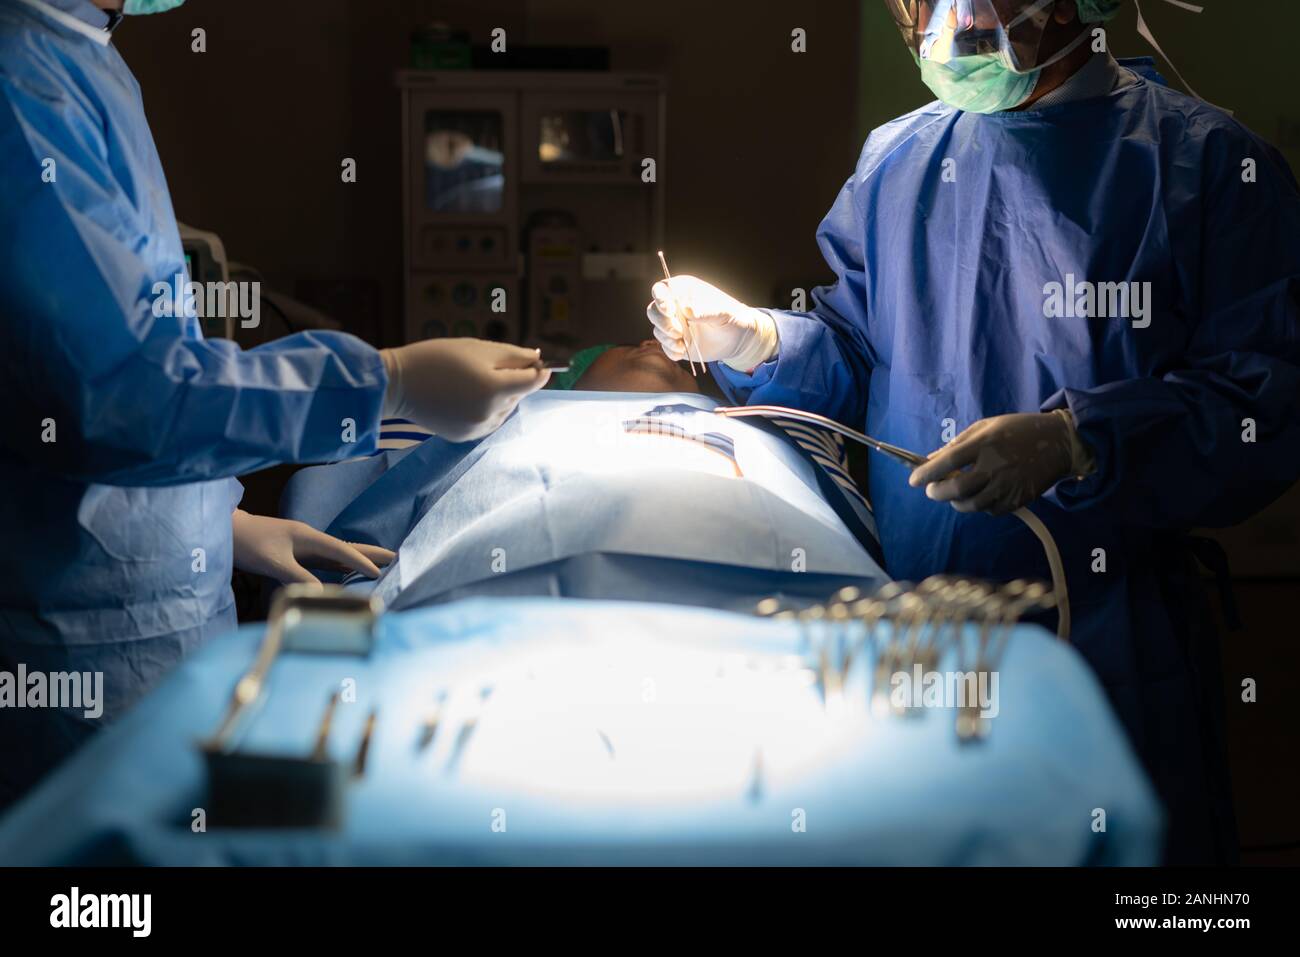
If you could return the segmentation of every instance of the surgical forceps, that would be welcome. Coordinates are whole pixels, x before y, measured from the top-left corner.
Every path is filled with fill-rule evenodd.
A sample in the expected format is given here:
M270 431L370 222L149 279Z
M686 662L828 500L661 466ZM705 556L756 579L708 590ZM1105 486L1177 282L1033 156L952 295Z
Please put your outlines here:
M738 417L759 416L769 418L786 418L815 425L844 436L891 457L914 469L927 462L927 457L873 438L841 424L830 418L813 413L779 406L763 405L721 407L711 410L716 414L728 417Z

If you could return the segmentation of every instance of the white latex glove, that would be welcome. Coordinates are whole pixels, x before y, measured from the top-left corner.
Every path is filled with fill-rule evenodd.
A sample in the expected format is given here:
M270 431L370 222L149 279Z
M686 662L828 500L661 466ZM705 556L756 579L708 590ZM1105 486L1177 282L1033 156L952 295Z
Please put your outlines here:
M744 304L709 283L689 275L681 275L654 283L652 290L653 300L647 308L647 314L654 327L654 333L669 358L677 361L688 358L683 323L688 322L691 339L689 359L699 362L720 361L739 372L747 372L773 357L778 351L779 341L775 323L767 314Z
M396 557L392 551L374 545L346 543L300 522L255 515L236 509L232 516L234 544L233 557L235 567L243 571L264 575L282 583L321 583L307 568L311 567L345 571L356 570L374 579L380 575L379 565L387 565Z
M547 384L551 373L540 368L538 350L468 338L426 340L397 348L380 350L389 379L383 416L409 419L450 441L459 442L480 438L498 429L523 397Z

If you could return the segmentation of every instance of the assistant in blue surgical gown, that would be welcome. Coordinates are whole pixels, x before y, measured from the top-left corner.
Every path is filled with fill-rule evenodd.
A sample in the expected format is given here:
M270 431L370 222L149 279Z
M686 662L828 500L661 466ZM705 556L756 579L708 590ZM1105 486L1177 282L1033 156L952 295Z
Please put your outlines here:
M105 14L85 0L51 0L46 6L0 0L0 373L5 425L0 431L0 523L7 560L0 581L0 672L103 672L104 715L88 720L81 709L0 708L0 808L96 728L126 708L201 640L236 624L231 589L231 514L242 490L232 476L281 462L336 459L373 450L387 381L378 352L353 337L334 333L303 333L246 352L227 341L204 341L195 320L154 315L155 287L186 269L173 210L135 79L104 33Z

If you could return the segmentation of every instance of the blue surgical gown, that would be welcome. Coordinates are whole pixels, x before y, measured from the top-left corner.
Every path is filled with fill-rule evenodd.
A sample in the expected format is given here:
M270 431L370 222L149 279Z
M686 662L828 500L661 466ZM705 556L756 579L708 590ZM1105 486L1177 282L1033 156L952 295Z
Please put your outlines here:
M1237 524L1274 499L1300 477L1300 195L1283 157L1225 113L1164 86L1147 61L1127 61L1139 82L1105 96L1029 111L977 116L934 103L874 131L817 236L837 283L816 291L809 313L776 313L780 356L747 374L713 370L733 401L797 406L831 416L905 448L928 452L979 419L1000 414L1069 408L1098 462L1089 479L1063 481L1033 506L1062 548L1074 614L1074 642L1103 682L1169 810L1169 861L1230 859L1236 842L1221 737L1222 686L1217 671L1217 642L1184 537L1192 527ZM961 514L908 486L906 468L877 456L868 480L889 572L901 580L953 572L997 578L1050 578L1042 548L1014 518ZM1049 283L1150 282L1150 319L1046 318Z
M154 284L184 272L184 259L164 174L149 131L137 83L117 51L19 0L0 0L0 382L6 426L0 430L0 520L6 557L0 583L0 672L103 672L104 716L88 720L81 709L0 708L0 807L96 728L126 708L204 637L233 627L231 514L242 491L233 476L282 462L327 460L373 450L386 379L376 350L345 334L305 333L244 352L229 341L204 340L194 319L155 317ZM96 32L107 18L86 0L51 0L51 5Z

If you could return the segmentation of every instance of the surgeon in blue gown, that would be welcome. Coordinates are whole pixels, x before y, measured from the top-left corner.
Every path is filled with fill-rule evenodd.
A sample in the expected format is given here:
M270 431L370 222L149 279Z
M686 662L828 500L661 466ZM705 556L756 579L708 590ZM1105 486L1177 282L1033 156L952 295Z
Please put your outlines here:
M734 401L794 406L828 415L902 447L937 453L916 473L880 456L871 461L870 489L889 572L902 580L951 571L1000 579L1050 577L1041 547L1028 529L1003 514L1025 504L1046 523L1062 550L1075 619L1073 641L1098 674L1167 807L1169 862L1226 861L1235 857L1235 830L1223 744L1218 645L1187 533L1195 526L1228 526L1250 517L1300 478L1300 196L1295 178L1278 152L1219 109L1167 87L1147 61L1116 61L1095 39L1121 0L936 0L885 0L938 100L875 130L818 233L819 245L838 282L816 291L807 313L753 309L694 276L655 285L649 315L670 358L685 356L683 316L689 324L691 354L711 361L714 375Z
M523 394L546 384L534 350L475 340L435 340L380 352L348 334L305 332L244 352L231 342L203 340L192 308L172 316L157 288L184 272L184 258L168 191L135 79L111 43L123 0L0 0L0 385L5 423L0 432L0 525L6 557L0 583L0 808L11 801L95 729L124 711L197 644L235 625L231 563L286 581L312 578L304 565L352 567L374 574L385 551L342 543L300 525L238 511L241 487L233 477L278 463L334 460L374 450L382 412L411 419L453 440L476 438L499 426ZM76 671L103 675L100 708L51 708L30 683L15 689L17 677ZM125 13L146 13L177 6L180 0L126 0Z

